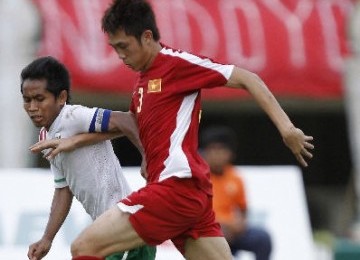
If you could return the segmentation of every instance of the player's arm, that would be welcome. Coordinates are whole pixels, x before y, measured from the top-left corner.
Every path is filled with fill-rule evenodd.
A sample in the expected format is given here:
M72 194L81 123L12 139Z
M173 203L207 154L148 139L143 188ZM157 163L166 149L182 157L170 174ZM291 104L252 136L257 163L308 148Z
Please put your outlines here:
M108 131L117 133L121 132L129 139L138 150L142 156L141 169L140 171L142 176L146 179L147 177L146 166L146 160L144 150L141 142L139 136L139 132L137 123L134 114L130 111L126 112L118 111L112 111L109 122Z
M100 123L104 127L92 127L95 129L101 129L102 132L78 134L68 138L46 140L38 142L30 147L30 152L37 153L45 149L52 148L44 157L50 160L56 156L59 152L67 152L75 150L75 149L118 137L125 136L131 141L138 150L142 156L141 171L141 175L146 179L146 160L143 148L139 136L137 124L134 116L132 112L112 111L107 110L107 116L102 116L102 118L109 118Z
M109 122L109 125L108 130L111 134L111 132L118 133L122 133L132 142L142 155L143 155L143 147L140 140L139 135L139 133L137 123L135 117L133 113L129 111L128 112L116 111L112 111Z
M116 133L104 132L106 133L84 133L72 136L73 137L58 139L53 139L43 140L36 143L29 147L29 150L34 153L38 153L45 149L51 149L48 153L43 156L49 160L53 158L59 153L62 152L67 152L72 151L78 148L98 143L107 140L116 138L122 136L122 134Z
M292 151L296 158L302 166L306 167L307 163L304 157L312 158L312 153L309 151L315 148L311 143L314 137L305 135L300 129L295 127L287 115L281 107L273 95L262 80L255 74L246 70L236 67L235 67L226 85L226 86L234 88L242 88L248 91L259 105L266 113L268 115L279 131L287 147Z
M106 116L101 115L102 119L100 123L96 123L96 114L92 123L94 127L90 127L89 131L93 131L90 133L83 133L72 136L68 138L45 140L36 143L30 147L30 151L34 153L40 152L45 149L52 149L49 153L44 156L48 159L52 159L59 153L72 151L78 148L94 144L103 141L119 137L126 135L129 139L139 150L142 154L142 147L138 137L138 133L135 120L131 112L112 111L108 110L106 112ZM94 132L96 131L103 131L101 132Z
M49 218L46 228L42 237L39 241L29 246L28 257L30 260L34 259L38 260L43 258L49 251L51 247L52 242L67 216L69 212L72 203L73 195L67 185L67 187L55 189L51 207Z

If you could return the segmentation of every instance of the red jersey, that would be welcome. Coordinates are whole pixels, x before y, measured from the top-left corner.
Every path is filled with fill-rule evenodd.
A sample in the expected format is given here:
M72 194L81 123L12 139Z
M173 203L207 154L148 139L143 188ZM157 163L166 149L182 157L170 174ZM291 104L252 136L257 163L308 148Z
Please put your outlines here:
M158 53L151 66L147 71L141 72L133 93L130 110L136 115L140 138L146 154L148 178L149 183L161 181L174 176L181 178L194 178L197 187L211 194L211 186L208 166L198 153L198 141L199 119L201 104L201 89L222 86L226 84L233 70L234 65L225 65L214 62L208 58L198 56L163 46L162 50Z

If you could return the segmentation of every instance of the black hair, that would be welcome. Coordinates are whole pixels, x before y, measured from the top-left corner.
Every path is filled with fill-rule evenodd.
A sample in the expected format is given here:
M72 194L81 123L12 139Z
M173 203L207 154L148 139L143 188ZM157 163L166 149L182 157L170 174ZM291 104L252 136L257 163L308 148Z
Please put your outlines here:
M114 0L105 13L102 19L102 30L106 33L115 34L119 30L123 30L128 35L134 36L140 43L141 36L146 29L152 31L154 41L160 41L160 34L156 22L155 15L151 6L147 1L143 0Z
M71 101L70 100L70 75L67 69L64 65L54 58L50 56L41 57L36 59L24 68L21 73L21 93L23 93L23 85L24 81L28 79L33 80L40 80L44 79L47 83L46 86L46 90L53 94L57 98L63 90L67 90L67 102Z
M237 149L237 136L233 129L229 127L225 126L212 126L208 128L207 128L202 132L200 140L200 145L202 148L206 148L207 146L212 144L217 143L221 144L228 148L234 153L236 153Z

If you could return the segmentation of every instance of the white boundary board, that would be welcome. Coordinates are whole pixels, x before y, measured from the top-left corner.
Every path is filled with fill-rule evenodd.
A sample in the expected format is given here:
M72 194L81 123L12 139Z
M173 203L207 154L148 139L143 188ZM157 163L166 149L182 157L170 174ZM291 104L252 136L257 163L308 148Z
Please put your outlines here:
M270 232L273 242L273 249L272 260L314 260L314 248L306 203L302 178L299 168L292 166L242 166L238 168L245 181L250 213L249 217L252 224L262 226ZM48 169L0 169L0 259L15 260L27 260L28 245L40 238L45 227L47 220L53 193L52 175ZM69 247L71 242L84 227L91 222L79 202L75 200L67 220L58 234L48 255L44 260L61 260L70 259ZM183 259L170 242L166 242L158 248L157 260L179 260ZM133 189L138 189L146 183L140 176L138 167L124 167L125 175ZM244 253L236 258L240 260L249 260L256 259L249 253Z

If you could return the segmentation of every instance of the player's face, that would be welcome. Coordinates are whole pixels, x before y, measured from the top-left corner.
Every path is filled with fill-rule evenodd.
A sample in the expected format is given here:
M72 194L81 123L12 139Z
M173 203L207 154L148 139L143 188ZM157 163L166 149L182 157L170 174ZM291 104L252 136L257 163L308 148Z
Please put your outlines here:
M41 80L36 80L26 79L23 84L23 106L25 110L35 126L40 127L44 127L47 129L49 129L51 125L60 112L66 101L66 91L63 91L58 98L55 98L54 94L46 90L46 86L47 82L45 79Z
M153 56L151 45L149 43L149 31L144 32L141 38L141 44L134 36L128 35L122 30L118 30L115 34L109 34L109 43L117 53L120 59L122 59L125 65L135 71L143 71L147 69L151 60Z

